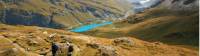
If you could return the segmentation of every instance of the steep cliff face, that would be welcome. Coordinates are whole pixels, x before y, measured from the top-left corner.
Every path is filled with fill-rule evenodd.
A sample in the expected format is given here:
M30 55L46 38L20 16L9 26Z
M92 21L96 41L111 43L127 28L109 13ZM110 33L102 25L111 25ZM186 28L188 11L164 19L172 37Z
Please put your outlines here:
M198 8L199 4L199 0L163 0L163 1L160 5L160 6L165 7L172 10L184 10L188 11L189 10L198 10L199 6Z
M178 11L182 10L186 11L191 10L198 10L199 0L130 0L134 6L134 8L135 12L139 12L144 11L144 10L150 8L155 7L159 6L157 7L163 7L161 8L168 9Z
M0 0L0 7L1 5L0 12L0 20L2 23L11 24L29 25L33 25L45 27L59 28L63 28L68 27L75 26L83 24L85 24L97 21L98 20L111 20L122 17L130 10L132 6L127 2L123 0Z
M161 0L129 0L134 6L134 12L138 13L144 11L146 9L154 7L158 5L163 1Z

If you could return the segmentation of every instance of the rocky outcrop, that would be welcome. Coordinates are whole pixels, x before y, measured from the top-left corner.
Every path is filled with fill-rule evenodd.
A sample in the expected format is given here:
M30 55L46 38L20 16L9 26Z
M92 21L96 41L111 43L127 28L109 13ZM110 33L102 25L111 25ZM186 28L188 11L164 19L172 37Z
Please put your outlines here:
M98 50L96 54L94 55L97 56L118 56L117 51L113 46L107 46L97 43L87 43L87 46Z
M116 49L111 46L102 46L98 49L99 53L99 54L96 55L98 56L118 56L117 52L116 54Z
M175 10L173 11L178 11L182 10L183 11L198 10L199 6L198 8L199 4L199 0L152 0L148 1L148 0L143 1L139 1L135 0L137 1L132 1L132 4L135 6L134 9L136 13L140 13L147 9L155 7L160 7L166 9Z
M165 7L172 10L187 10L185 11L192 10L198 10L199 6L199 0L163 0L163 1L160 5L161 7Z
M32 25L44 27L56 28L60 28L64 27L64 26L60 24L55 22L54 20L53 22L53 16L52 15L46 16L39 13L29 11L18 9L12 8L8 10L5 10L6 14L5 12L5 18L1 19L5 22L2 23L17 25Z
M124 37L120 38L114 39L113 43L114 41L114 45L120 45L129 46L130 47L134 45L134 43L131 39Z
M56 53L57 56L65 56L68 54L73 54L70 56L133 56L131 55L140 56L183 56L181 55L190 56L196 56L198 55L198 51L184 48L173 46L167 45L163 43L157 42L153 43L145 41L140 40L135 38L129 37L118 38L114 39L102 38L95 37L78 34L70 32L67 32L63 30L50 29L48 28L34 27L28 26L30 27L22 26L15 26L1 25L0 23L1 28L0 26L0 56L52 56L52 48L53 50L51 43L53 43L47 40L54 40L56 41L52 41L58 46L59 46L58 50ZM121 46L126 46L128 47L129 45L133 45L127 49ZM51 37L52 39L48 38ZM69 47L70 45L71 47L71 48Z

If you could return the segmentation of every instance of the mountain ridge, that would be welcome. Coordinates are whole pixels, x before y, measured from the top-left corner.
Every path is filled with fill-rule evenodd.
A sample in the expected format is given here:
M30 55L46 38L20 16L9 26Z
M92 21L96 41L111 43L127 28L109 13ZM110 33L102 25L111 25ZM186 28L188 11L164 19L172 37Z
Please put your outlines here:
M111 20L116 19L123 16L127 11L128 10L130 10L132 6L127 6L128 2L126 3L121 0L116 0L118 1L112 0L100 0L102 1L96 0L83 0L85 1L79 0L1 0L0 5L1 3L2 8L1 9L1 14L4 16L0 16L1 18L2 23L13 24L30 25L34 25L46 27L55 28L71 28L72 26L76 26L84 24L86 24L94 22L98 20ZM13 17L8 17L11 16Z

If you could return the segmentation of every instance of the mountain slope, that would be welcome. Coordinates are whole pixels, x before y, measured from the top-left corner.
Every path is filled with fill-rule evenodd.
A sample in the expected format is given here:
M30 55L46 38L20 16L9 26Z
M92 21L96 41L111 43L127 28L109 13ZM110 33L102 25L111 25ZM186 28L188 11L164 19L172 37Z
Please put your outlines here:
M131 9L132 6L125 6L129 4L129 3L124 1L123 3L122 0L116 0L118 1L112 0L71 0L1 0L0 3L1 8L0 12L1 14L0 18L2 23L18 25L33 25L46 27L57 28L70 28L73 26L77 26L83 24L91 23L100 20L112 20L121 17L123 17L127 11Z
M185 48L168 45L162 43L156 42L148 42L134 38L135 37L121 37L112 39L104 38L98 38L84 35L75 33L68 32L61 30L54 29L44 28L33 26L12 26L8 25L0 24L0 34L0 56L10 56L14 55L19 56L36 56L43 55L50 56L52 55L50 49L51 51L51 41L53 41L60 46L61 46L61 50L58 50L58 56L66 55L67 52L66 51L68 49L64 48L66 43L67 42L72 42L69 44L73 45L74 51L72 52L73 56L105 56L103 55L112 56L133 56L131 55L140 56L197 56L199 51L187 49ZM54 35L53 40L51 40L49 36L53 35L52 34ZM61 52L59 51L64 51L64 52L59 53ZM56 33L55 35L53 34Z
M193 8L198 8L198 6L191 5L197 3L195 2L191 3L187 5L178 5L181 7L184 7L181 9L175 9L180 7L175 7L172 8L170 7L174 5L172 4L170 4L171 6L166 6L162 4L167 2L164 2L169 0L166 0L156 7L146 10L144 12L128 17L127 20L125 20L121 22L116 22L115 24L104 27L98 28L89 32L82 34L86 34L94 36L105 37L110 38L114 38L122 36L135 36L139 39L140 39L152 42L158 41L161 42L168 44L186 47L188 47L192 49L198 49L199 43L198 41L199 37L198 31L199 27L198 28L199 23L198 19L199 17L198 10L197 10ZM187 0L179 0L179 2L182 2ZM186 9L187 10L182 9L185 7ZM179 4L178 2L174 4ZM188 7L192 7L188 9L187 9ZM111 36L112 34L112 37L108 37ZM197 1L199 0L195 0ZM194 9L191 9L192 8Z
M165 7L172 10L183 10L187 11L194 10L198 10L199 8L199 0L163 0L163 2L158 6L163 7Z

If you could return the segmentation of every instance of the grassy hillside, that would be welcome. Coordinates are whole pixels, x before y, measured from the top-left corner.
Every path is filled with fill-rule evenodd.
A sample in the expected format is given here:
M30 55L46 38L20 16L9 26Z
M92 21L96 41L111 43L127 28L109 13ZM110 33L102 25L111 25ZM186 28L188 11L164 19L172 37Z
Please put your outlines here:
M153 42L157 41L169 44L177 45L182 46L193 46L192 49L194 48L198 48L199 44L198 39L198 27L199 23L198 19L199 15L198 15L197 11L174 11L166 9L162 9L155 8L148 10L147 10L142 13L131 16L126 20L121 22L116 22L115 24L104 27L98 28L86 33L82 33L85 34L86 34L94 36L104 37L109 38L113 38L125 36L133 36L138 38L139 39L145 40L148 41Z
M49 37L52 34L57 33L53 39L52 41L57 42L55 43L63 45L67 42L72 42L69 44L73 44L74 51L72 52L74 56L99 56L106 55L113 56L111 55L126 56L133 56L131 55L140 56L161 56L159 55L166 56L196 56L198 55L198 51L175 46L167 45L162 43L156 42L151 43L146 41L140 40L133 37L121 37L112 39L104 38L98 38L90 36L74 33L68 32L61 30L54 29L44 28L33 26L13 26L2 24L0 24L0 34L0 56L10 56L14 55L19 56L37 56L41 55L50 56L52 55L50 49L51 51L51 41ZM60 53L58 51L58 55L62 56L62 55L66 54L66 49L62 47L62 50L58 50L60 51L64 50L64 52Z
M111 20L116 18L123 17L127 11L131 9L133 7L127 3L129 2L125 3L119 1L111 0L83 0L85 1L79 0L3 0L1 1L0 2L0 7L1 5L0 11L1 15L0 18L2 22L7 24L11 24L18 25L16 24L25 25L33 25L46 27L57 28L70 28L76 26L78 26L82 24L86 24L94 22L96 20ZM11 16L13 17L8 17ZM126 4L126 8L125 6ZM127 6L128 5L130 6Z

